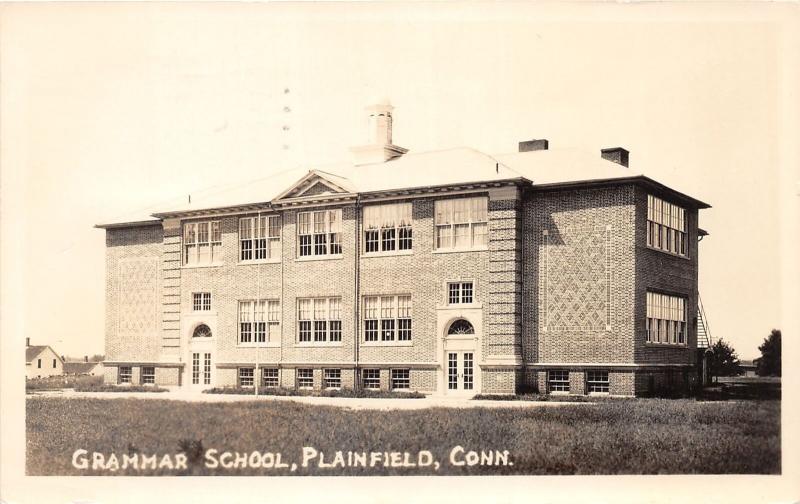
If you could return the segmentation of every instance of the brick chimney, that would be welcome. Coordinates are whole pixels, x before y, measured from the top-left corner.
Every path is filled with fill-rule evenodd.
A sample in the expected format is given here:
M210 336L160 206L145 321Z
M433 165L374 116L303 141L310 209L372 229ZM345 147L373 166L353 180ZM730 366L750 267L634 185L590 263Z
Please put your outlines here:
M548 140L544 139L534 139L531 140L519 142L519 152L524 152L544 150L548 150L549 144Z
M601 157L607 160L621 165L628 168L629 158L629 151L621 147L614 147L610 148L601 149Z
M84 356L84 363L88 363L89 362L88 360L88 356Z
M26 348L29 347L30 347L30 338L28 337L26 337Z
M392 139L393 106L389 102L387 98L373 105L366 107L368 130L368 144L351 148L355 165L382 163L401 156L406 153L407 149L394 145Z

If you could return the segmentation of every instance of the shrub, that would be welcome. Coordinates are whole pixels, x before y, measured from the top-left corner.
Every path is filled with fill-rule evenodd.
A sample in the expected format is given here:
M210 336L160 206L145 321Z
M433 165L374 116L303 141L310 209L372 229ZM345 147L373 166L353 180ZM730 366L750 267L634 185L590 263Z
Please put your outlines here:
M396 398L411 399L424 398L425 394L415 391L404 392L345 388L341 389L317 390L304 390L285 388L259 388L258 393L259 396L299 396L322 397L367 398ZM216 394L255 395L255 392L253 388L236 387L230 386L228 387L217 387L204 390L203 393Z
M103 384L103 376L73 375L59 375L45 378L34 378L26 381L26 392L44 391L53 390L60 390L68 388L73 388L83 386L94 386Z
M98 384L80 384L75 386L74 389L77 392L166 392L168 389L152 385L123 385L105 384L102 383Z

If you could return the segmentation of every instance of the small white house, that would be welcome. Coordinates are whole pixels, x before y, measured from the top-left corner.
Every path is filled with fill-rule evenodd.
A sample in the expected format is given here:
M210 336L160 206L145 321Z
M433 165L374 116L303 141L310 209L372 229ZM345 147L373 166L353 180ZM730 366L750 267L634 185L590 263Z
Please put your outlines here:
M63 367L63 373L66 375L78 375L99 376L103 374L102 362L92 362L88 361L88 357L84 357L83 362L64 362Z
M63 374L64 361L49 345L30 345L29 338L26 338L26 379L54 376Z

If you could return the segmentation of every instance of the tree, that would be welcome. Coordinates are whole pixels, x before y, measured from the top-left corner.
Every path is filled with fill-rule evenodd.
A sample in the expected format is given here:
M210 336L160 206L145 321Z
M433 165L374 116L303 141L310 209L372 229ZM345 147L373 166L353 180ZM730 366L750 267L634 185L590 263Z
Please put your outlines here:
M102 362L104 359L104 355L100 354L96 354L89 358L90 363L91 362Z
M761 352L761 358L757 359L757 374L760 376L781 376L781 331L777 329L773 329L768 337L764 339L763 344L758 347Z
M709 360L709 364L711 375L715 377L724 376L735 376L741 373L739 360L735 350L727 343L720 339L711 347L711 354Z

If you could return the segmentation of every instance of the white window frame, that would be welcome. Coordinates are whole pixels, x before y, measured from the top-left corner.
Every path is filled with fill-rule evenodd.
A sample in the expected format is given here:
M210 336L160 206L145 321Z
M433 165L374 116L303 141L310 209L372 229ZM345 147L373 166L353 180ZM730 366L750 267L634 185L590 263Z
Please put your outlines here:
M302 259L326 257L338 257L342 255L342 209L332 209L297 212L297 258ZM304 243L304 237L308 237L308 244Z
M362 208L363 236L364 247L362 252L366 255L385 255L409 253L413 251L413 227L412 206L411 202L377 205L369 205Z
M132 384L132 377L133 375L132 370L132 366L120 366L118 369L118 384Z
M276 388L280 387L279 372L278 368L272 368L266 367L260 369L262 370L261 377L261 386L265 388Z
M410 368L401 368L399 369L391 369L390 376L390 382L392 390L409 390L411 382L410 379Z
M434 241L434 251L455 251L484 250L488 249L488 196L478 196L476 197L444 199L435 201L434 222L435 226ZM466 243L456 244L457 236L466 236Z
M645 339L646 343L652 345L663 345L683 347L688 346L687 316L688 312L688 298L683 296L676 296L648 290L646 294L646 316Z
M475 304L475 282L471 280L462 280L460 281L451 281L447 282L447 305L471 305ZM453 297L454 289L456 294L455 298Z
M413 337L413 302L411 294L399 294L395 295L367 295L363 297L363 304L362 317L364 330L363 335L363 343L388 345L397 344L411 344Z
M140 373L140 380L143 385L150 384L155 385L155 366L142 366ZM146 372L146 370L152 370L152 372Z
M369 368L367 369L362 369L362 388L369 390L380 390L380 369L374 368ZM366 376L369 374L371 376Z
M192 292L192 312L198 312L211 311L212 307L212 298L210 292Z
M296 342L301 345L342 345L341 297L330 297L297 298L296 316L297 324Z
M610 390L610 373L606 370L586 370L586 390L587 394L608 394ZM591 390L594 388L598 389L600 390ZM605 379L602 379L604 375Z
M245 388L249 388L254 387L255 381L255 371L254 367L239 367L237 374L237 382L239 387Z
M323 389L341 389L342 383L341 369L337 368L323 368Z
M279 215L246 216L239 219L239 242L238 257L240 263L277 262L281 259L281 219Z
M657 250L681 257L688 257L687 222L687 212L684 208L652 195L648 195L647 212L646 243L648 247Z
M314 380L314 376L313 369L309 368L297 368L296 371L296 387L299 389L313 389ZM301 385L301 380L310 380L310 384L305 384ZM303 381L304 384L308 382ZM304 376L307 374L309 376Z
M547 370L547 387L548 393L570 393L570 386L569 371L562 369Z
M221 222L218 220L212 220L208 221L200 221L183 223L182 244L182 265L188 267L214 265L220 265L223 261L223 255ZM201 260L202 252L201 252L204 247L208 247L208 252L205 259Z
M239 300L238 309L237 342L238 346L275 346L279 345L281 330L281 318L280 299L266 298L258 300L254 299Z

